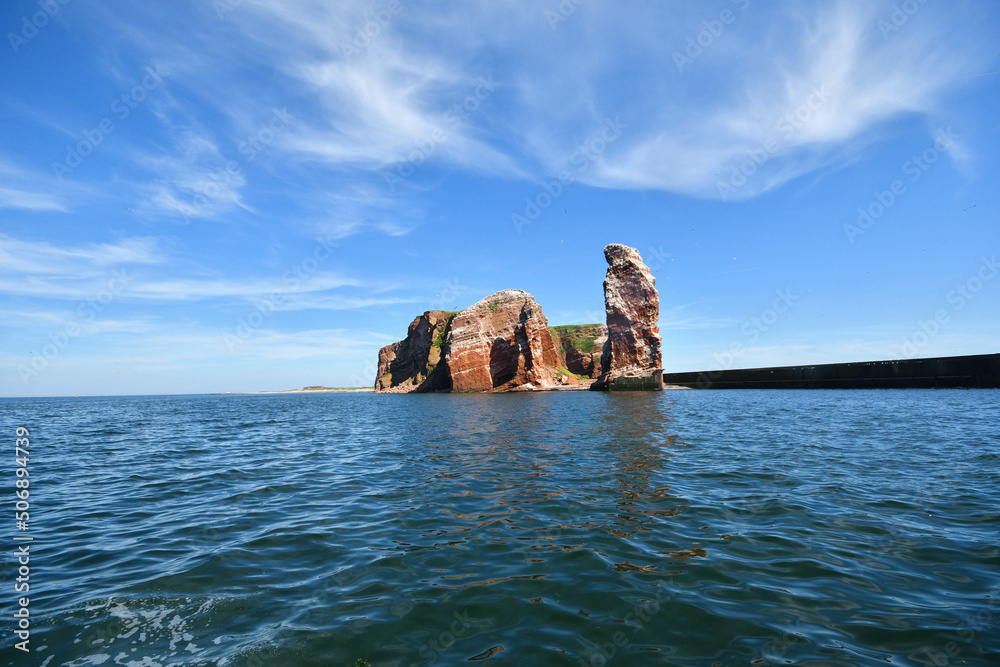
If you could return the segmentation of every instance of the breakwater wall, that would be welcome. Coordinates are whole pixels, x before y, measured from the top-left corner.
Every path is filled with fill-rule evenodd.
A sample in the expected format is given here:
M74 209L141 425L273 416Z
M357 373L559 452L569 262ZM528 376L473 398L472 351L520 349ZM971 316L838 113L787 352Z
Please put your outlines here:
M797 366L676 373L663 372L663 384L700 389L735 389L758 388L778 389L825 388L1000 388L1000 353L964 356Z

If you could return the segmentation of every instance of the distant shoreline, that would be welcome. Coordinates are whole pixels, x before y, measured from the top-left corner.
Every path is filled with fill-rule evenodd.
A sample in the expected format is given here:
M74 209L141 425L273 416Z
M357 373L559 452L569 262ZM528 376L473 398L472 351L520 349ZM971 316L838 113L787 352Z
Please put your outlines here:
M247 395L270 394L300 394L339 393L364 393L373 392L373 388L358 387L350 388L340 388L318 387L316 388L307 388L287 390L265 391L235 392L214 392L209 395Z

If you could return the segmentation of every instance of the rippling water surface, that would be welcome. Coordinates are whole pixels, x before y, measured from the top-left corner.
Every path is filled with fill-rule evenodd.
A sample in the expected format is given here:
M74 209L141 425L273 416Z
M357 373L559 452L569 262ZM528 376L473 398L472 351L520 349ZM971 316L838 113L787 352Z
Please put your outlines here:
M32 649L27 659L14 649L8 619L0 647L18 665L366 665L704 665L1000 665L1000 390L756 391L385 396L362 394L5 399L2 421L12 451L15 425L31 428ZM7 556L0 606L13 610L13 557ZM13 516L3 530L12 555ZM11 461L4 485L13 484Z

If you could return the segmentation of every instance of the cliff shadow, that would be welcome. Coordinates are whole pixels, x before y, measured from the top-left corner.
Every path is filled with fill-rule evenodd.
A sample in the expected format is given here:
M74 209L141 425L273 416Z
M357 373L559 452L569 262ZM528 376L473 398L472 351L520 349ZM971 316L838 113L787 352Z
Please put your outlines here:
M490 358L489 369L493 388L497 388L513 380L517 376L519 355L520 355L519 346L502 338L495 338L490 348Z

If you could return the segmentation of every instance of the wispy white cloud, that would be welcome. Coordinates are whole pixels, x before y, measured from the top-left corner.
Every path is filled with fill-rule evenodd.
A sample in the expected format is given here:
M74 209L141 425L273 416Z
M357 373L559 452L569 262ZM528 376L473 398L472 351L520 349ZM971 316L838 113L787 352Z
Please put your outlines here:
M84 302L106 297L109 291L115 301L144 302L188 302L218 300L231 303L269 301L271 310L286 311L311 310L352 310L416 302L412 297L395 296L401 285L380 279L364 280L334 271L304 271L301 267L266 276L253 275L229 276L210 275L182 278L159 275L176 269L176 261L161 252L156 241L148 237L134 237L111 243L59 246L44 242L27 241L0 236L0 293L13 296ZM57 315L55 310L26 312L17 322L56 323L72 319L71 315Z
M368 358L381 347L394 341L390 336L365 330L335 329L313 329L291 332L284 332L271 329L256 330L253 336L233 351L226 346L222 333L203 327L187 328L180 330L161 331L152 337L116 336L114 353L107 356L99 348L74 356L78 360L85 359L91 362L133 362L153 369L172 362L212 362L238 360L288 361L309 358L321 358L333 360L345 358ZM90 333L110 334L149 333L143 320L120 320L93 324ZM14 364L30 364L30 354L8 356Z
M303 281L292 275L272 278L184 280L159 280L138 281L129 289L129 295L135 298L170 300L188 300L225 297L251 298L267 295L317 292L347 286L357 286L361 284L358 280L329 272L316 272Z
M35 211L68 211L66 207L58 197L50 194L3 187L0 190L0 209L19 209Z
M847 159L864 144L877 140L887 121L911 114L939 117L948 93L995 55L995 49L980 44L971 31L955 29L955 17L939 12L918 17L889 39L884 39L878 28L880 6L844 1L821 6L816 15L776 14L770 28L784 37L762 43L756 24L743 31L738 23L723 36L735 44L741 58L723 62L729 72L713 72L711 59L695 64L719 84L718 92L699 101L700 113L673 109L648 127L637 129L622 138L622 151L608 155L585 180L602 187L656 188L703 196L745 199L774 189L797 177ZM692 64L686 75L700 76Z
M238 208L249 210L240 193L247 181L239 164L222 153L213 139L204 129L175 130L171 148L155 152L134 152L132 156L134 163L151 175L151 180L139 185L138 190L145 195L145 202L136 205L140 214L163 214L179 216L188 221L195 219L210 219Z
M289 106L298 119L274 144L274 169L334 186L296 193L313 206L368 181L370 201L358 203L356 214L335 224L354 231L377 227L378 212L404 213L413 199L386 192L380 174L394 167L430 164L520 178L552 178L606 117L621 117L629 129L578 178L581 182L603 188L656 189L712 198L745 199L771 191L802 175L835 169L884 136L888 121L912 114L938 120L947 109L949 94L996 61L996 48L976 25L974 8L959 12L927 4L901 29L885 37L878 27L886 7L853 0L806 6L793 2L704 5L625 7L587 4L553 31L542 7L505 3L418 8L405 3L373 24L378 8L367 2L316 3L309 0L243 2L221 20L202 6L208 31L191 31L170 25L153 37L118 16L119 30L144 35L149 51L174 54L172 86L196 97L227 121L208 134L193 117L178 123L169 92L150 107L185 138L145 164L155 176L144 186L150 207L189 217L213 217L238 208L248 209L246 173L202 195L214 171L226 164L226 155L272 106ZM738 15L697 61L678 72L674 58L723 6ZM240 74L248 60L272 72L276 85L257 98L259 88ZM169 22L167 15L138 9L133 21ZM499 87L476 99L477 86L482 77L495 77ZM453 110L472 98L474 113L456 123ZM958 160L963 153L957 146L948 156ZM314 173L317 168L330 174L326 180Z
M237 355L249 358L274 361L308 358L335 358L339 356L351 358L366 358L381 347L395 341L392 337L373 332L347 330L343 329L308 330L291 333L271 330L262 330L255 332L254 336L238 349ZM220 345L224 342L220 338L213 341L213 345Z
M309 276L307 280L303 281L292 275L267 278L251 278L161 279L139 276L126 270L120 293L124 298L157 301L191 301L218 298L246 300L277 294L283 295L323 291L340 287L361 285L360 281L333 273L317 273ZM0 292L14 295L73 300L92 298L103 289L107 274L90 274L88 279L69 279L65 276L28 276L17 279L0 279Z
M383 297L363 296L357 297L335 294L313 294L309 295L296 295L285 299L274 308L278 311L285 311L315 309L320 310L354 310L371 307L415 303L421 303L422 299L401 297Z
M82 317L80 313L67 309L57 310L0 310L0 317L4 318L5 326L21 329L32 329L50 332L64 330L67 325L72 324L76 326L76 335L80 337L97 334L120 333L152 333L158 329L159 323L152 319L144 317L109 319L111 318L94 319Z
M398 163L450 163L475 171L518 172L517 161L496 145L498 137L487 137L469 120L504 83L490 78L490 71L475 71L441 43L429 44L422 40L430 22L438 20L408 7L386 22L375 39L365 40L361 51L353 43L360 31L370 26L374 14L367 3L338 3L335 8L308 2L257 2L251 10L234 17L250 33L282 56L280 67L296 85L293 92L319 105L322 112L306 118L294 128L282 148L331 166L379 170ZM475 109L462 106L470 100Z
M26 241L0 235L0 274L7 273L70 277L77 278L94 275L112 267L130 264L156 264L164 261L164 256L158 251L156 239L148 237L132 237L113 243L93 243L75 246L57 246L45 241Z
M68 209L62 197L56 194L53 190L51 178L31 172L0 156L0 176L6 185L0 187L0 210L7 209L16 209L32 211L57 211L64 212Z
M697 309L695 305L673 307L660 310L660 324L661 330L706 329L719 329L736 326L738 322L734 319L714 317L696 313Z

